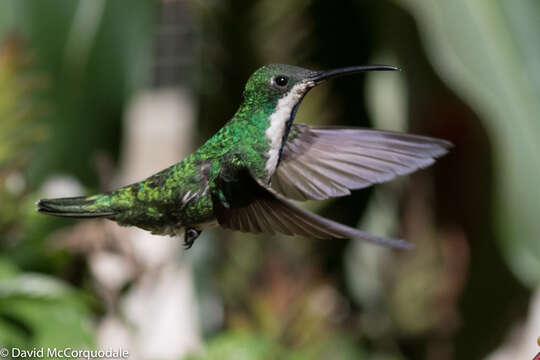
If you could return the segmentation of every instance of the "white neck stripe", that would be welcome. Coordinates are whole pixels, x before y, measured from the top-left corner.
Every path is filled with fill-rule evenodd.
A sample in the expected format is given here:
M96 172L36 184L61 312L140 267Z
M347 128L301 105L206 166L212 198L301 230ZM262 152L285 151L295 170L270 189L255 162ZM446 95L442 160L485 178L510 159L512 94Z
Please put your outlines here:
M277 166L279 158L279 152L282 145L282 141L285 130L286 123L290 117L294 107L309 88L314 86L314 82L308 81L310 82L301 82L293 86L293 88L284 96L278 101L274 113L269 118L270 124L265 133L270 146L268 153L268 159L265 168L269 178L273 173Z

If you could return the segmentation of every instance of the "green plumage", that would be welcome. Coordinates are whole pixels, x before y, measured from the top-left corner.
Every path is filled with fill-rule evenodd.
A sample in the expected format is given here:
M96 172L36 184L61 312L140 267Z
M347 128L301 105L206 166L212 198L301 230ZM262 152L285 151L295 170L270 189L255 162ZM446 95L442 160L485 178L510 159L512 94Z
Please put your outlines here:
M330 198L349 194L351 189L361 188L430 165L434 158L445 153L450 143L441 140L417 136L350 128L320 128L292 124L298 106L308 90L328 78L370 70L396 70L387 66L352 67L325 71L313 71L287 65L268 65L257 70L247 82L240 106L231 120L195 152L180 162L144 180L108 193L85 197L39 200L38 211L52 215L83 218L92 217L108 218L126 226L135 226L160 234L174 235L185 229L185 243L188 248L204 228L218 224L228 229L257 233L300 235L315 237L355 238L396 247L408 247L403 241L376 237L356 229L350 228L304 211L288 201L285 197L301 200Z
M195 152L180 162L144 180L108 193L68 200L56 199L54 205L41 200L42 207L56 207L57 214L45 209L41 211L57 215L61 215L61 208L65 206L64 210L74 213L73 217L89 217L96 216L107 217L123 225L133 225L157 233L172 233L183 227L195 227L200 224L212 221L214 217L212 196L222 197L220 189L216 188L216 179L222 169L232 165L239 167L248 167L254 176L264 180L268 175L264 170L269 145L265 137L265 132L269 125L268 117L273 111L277 102L277 97L266 89L268 80L278 70L271 66L261 68L252 75L245 87L241 105L231 120ZM80 201L79 205L74 204L74 199Z

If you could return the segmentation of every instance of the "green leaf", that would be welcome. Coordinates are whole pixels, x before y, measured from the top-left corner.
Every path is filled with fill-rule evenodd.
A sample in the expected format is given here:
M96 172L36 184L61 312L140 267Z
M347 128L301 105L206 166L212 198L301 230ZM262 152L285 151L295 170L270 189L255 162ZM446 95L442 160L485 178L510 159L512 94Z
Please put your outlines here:
M210 360L272 360L276 359L291 360L323 360L327 359L346 360L359 360L366 359L367 355L361 350L357 344L346 335L335 333L329 334L328 338L323 341L315 343L308 343L298 348L286 348L279 343L278 340L263 334L240 332L227 332L215 338L209 342L205 353L201 356L189 356L184 360L197 360L201 359ZM391 357L383 357L386 359L395 359L397 358L389 355Z
M42 346L47 347L55 347L91 348L94 342L91 321L91 313L79 293L63 282L46 275L30 273L17 273L7 260L0 259L0 345L5 346L15 346L25 348Z
M279 359L283 359L285 352L281 346L264 336L249 333L237 332L231 332L217 337L209 342L206 353L200 357L189 357L185 360L196 360L200 359L211 360L253 360L258 359L262 360Z
M429 56L439 74L481 117L493 143L496 173L494 196L495 202L495 217L499 244L513 272L527 285L532 287L540 283L540 223L537 219L540 209L537 191L540 187L540 67L540 44L537 37L540 32L540 2L533 0L514 1L510 0L456 0L448 1L426 0L395 0L410 11L417 20Z

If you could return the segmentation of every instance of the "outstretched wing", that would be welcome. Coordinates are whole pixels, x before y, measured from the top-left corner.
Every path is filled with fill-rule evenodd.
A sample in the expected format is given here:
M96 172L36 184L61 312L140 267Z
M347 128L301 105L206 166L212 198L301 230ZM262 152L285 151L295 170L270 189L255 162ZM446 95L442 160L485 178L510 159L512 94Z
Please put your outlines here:
M244 168L239 170L233 177L227 176L218 180L221 195L213 198L216 217L222 227L243 232L293 235L297 235L322 239L327 238L345 238L358 239L380 245L399 248L410 248L411 244L403 240L393 239L374 236L366 232L358 230L316 215L298 207L271 189L267 188L252 177L248 170ZM249 193L249 198L245 196Z
M288 138L282 152L281 162L272 177L271 182L273 189L289 198L297 200L319 200L348 195L350 190L364 188L376 183L386 182L400 175L404 175L433 164L435 158L445 155L452 144L447 141L430 137L385 131L346 127L314 127L303 124L293 124Z

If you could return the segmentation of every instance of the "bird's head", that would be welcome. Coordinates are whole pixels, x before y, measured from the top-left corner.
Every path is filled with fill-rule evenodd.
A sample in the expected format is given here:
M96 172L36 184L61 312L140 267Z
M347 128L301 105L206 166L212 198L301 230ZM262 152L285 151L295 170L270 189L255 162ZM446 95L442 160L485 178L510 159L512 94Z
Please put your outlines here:
M358 66L347 67L324 71L316 71L294 66L282 64L272 64L261 67L252 74L247 83L243 95L245 104L260 107L269 107L273 110L287 112L290 117L292 111L300 102L305 94L312 88L328 79L354 74L367 71L382 70L398 70L396 67L384 65Z

